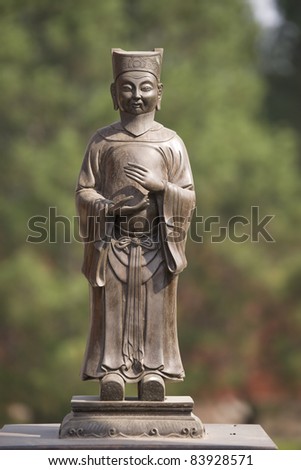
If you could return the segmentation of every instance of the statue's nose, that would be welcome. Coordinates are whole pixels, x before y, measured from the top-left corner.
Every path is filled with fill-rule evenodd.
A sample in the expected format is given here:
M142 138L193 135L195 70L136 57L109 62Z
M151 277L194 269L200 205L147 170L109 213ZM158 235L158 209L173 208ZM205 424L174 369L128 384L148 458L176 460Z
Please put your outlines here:
M138 87L134 89L133 94L134 98L138 99L142 96L141 95L139 88Z

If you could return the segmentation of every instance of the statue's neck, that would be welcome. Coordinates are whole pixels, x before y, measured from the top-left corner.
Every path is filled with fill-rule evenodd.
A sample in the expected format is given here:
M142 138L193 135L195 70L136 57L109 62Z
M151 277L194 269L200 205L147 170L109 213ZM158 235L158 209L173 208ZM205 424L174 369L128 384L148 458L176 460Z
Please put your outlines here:
M121 123L123 128L135 136L138 136L143 134L146 132L153 126L155 114L155 110L150 113L143 114L139 115L134 115L127 113L121 111L120 113Z

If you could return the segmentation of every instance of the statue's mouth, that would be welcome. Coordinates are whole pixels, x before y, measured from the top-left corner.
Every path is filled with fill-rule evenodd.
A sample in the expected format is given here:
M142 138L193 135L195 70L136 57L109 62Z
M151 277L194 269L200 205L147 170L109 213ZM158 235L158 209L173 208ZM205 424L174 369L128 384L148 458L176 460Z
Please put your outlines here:
M142 103L138 102L134 102L133 104L132 102L132 107L136 109L137 108L142 108Z

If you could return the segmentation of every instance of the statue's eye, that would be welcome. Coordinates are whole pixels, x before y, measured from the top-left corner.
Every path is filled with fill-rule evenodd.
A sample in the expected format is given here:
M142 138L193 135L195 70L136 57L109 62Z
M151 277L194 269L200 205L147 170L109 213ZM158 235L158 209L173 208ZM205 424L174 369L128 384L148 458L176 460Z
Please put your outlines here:
M129 84L125 84L122 86L122 90L126 92L131 92L132 90L132 86Z
M142 91L144 92L148 92L152 91L153 87L150 85L143 85L141 88Z

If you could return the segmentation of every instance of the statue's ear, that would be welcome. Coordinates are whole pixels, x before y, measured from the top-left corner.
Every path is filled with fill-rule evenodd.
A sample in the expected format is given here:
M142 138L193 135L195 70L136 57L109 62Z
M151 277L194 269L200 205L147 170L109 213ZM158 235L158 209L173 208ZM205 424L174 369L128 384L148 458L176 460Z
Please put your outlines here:
M161 108L161 102L163 90L163 85L164 84L160 83L158 85L158 97L157 101L156 110L160 110Z
M112 83L110 89L113 102L114 110L118 110L119 108L117 100L116 91L116 84L114 83Z

